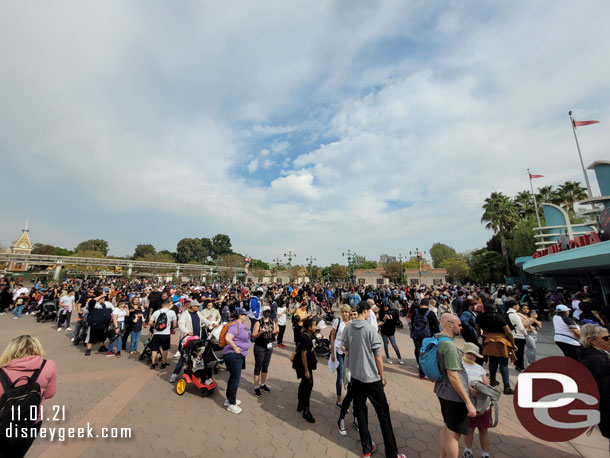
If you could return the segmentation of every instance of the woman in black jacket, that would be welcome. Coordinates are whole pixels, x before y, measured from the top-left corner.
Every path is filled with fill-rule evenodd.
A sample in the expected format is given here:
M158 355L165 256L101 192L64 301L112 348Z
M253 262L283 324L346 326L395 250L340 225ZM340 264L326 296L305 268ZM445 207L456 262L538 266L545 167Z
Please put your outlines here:
M598 426L603 436L610 440L610 338L608 329L598 325L590 324L586 324L581 329L581 342L582 346L578 351L579 360L591 373L597 382L600 394L600 404L599 409L601 416L601 420Z

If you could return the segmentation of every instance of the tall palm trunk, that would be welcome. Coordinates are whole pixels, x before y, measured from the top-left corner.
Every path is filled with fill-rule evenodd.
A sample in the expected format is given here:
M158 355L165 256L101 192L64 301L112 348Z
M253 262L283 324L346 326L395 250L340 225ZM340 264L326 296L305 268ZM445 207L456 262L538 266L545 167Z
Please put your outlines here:
M500 226L499 233L500 242L502 254L505 260L506 276L509 277L511 276L509 260L508 255L505 238L504 237L504 232L502 226Z

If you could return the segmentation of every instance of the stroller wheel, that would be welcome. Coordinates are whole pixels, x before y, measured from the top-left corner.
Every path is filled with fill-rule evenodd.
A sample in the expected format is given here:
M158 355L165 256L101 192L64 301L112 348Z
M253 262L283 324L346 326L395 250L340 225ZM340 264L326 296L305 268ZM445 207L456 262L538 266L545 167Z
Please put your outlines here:
M37 319L36 317L37 322L41 322L42 321L42 317L41 315L37 315Z
M187 384L185 379L183 378L182 378L177 382L176 387L176 392L178 395L182 395L185 393Z
M213 394L215 390L216 389L209 389L211 390L207 390L207 396L209 396Z
M207 397L210 392L207 389L203 388L201 390L201 396L203 397Z

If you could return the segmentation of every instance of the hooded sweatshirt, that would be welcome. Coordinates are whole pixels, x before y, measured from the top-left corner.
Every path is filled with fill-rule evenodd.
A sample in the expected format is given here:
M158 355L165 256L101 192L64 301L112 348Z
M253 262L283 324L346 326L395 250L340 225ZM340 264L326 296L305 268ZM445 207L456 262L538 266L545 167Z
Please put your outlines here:
M371 383L381 380L375 362L375 357L380 356L380 350L382 342L377 329L364 320L358 319L352 321L344 329L343 334L342 343L349 355L349 368L351 373L351 377L363 383Z
M11 380L14 381L22 376L31 377L35 370L41 367L43 359L41 356L35 355L9 361L10 362L2 368ZM37 381L41 388L42 401L52 398L55 394L57 389L57 371L55 363L51 360L47 360L45 366L39 375ZM28 381L24 379L17 382L17 386L25 385ZM4 392L4 388L0 383L0 397ZM39 411L42 414L41 408Z

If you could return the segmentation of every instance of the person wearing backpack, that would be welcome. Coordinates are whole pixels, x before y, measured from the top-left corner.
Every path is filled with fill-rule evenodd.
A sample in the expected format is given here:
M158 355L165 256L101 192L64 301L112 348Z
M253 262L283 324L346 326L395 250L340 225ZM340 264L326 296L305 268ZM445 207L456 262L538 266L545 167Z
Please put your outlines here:
M520 305L517 301L511 300L506 303L508 308L507 315L509 326L513 334L514 340L517 348L515 353L516 353L515 369L519 372L525 371L524 360L524 356L527 333L522 320L518 313L520 309Z
M42 424L41 407L44 400L52 398L55 394L57 389L57 371L55 363L51 360L43 360L44 351L37 337L22 335L11 340L0 357L0 408L2 412L0 416L0 427L2 431L0 438L0 448L2 455L17 458L24 457L36 438L37 434L24 438L8 438L6 432L6 427L33 428L38 432ZM12 418L11 410L16 410L18 406L24 414L16 421ZM30 409L37 412L38 418L29 418ZM30 393L24 397L24 391Z
M437 316L429 308L429 300L424 298L420 302L419 307L412 309L412 315L410 330L412 340L413 339L415 348L414 352L416 361L418 362L419 377L422 379L426 378L424 372L419 363L421 349L423 340L428 337L430 337L440 331L439 322Z
M162 308L153 313L149 322L152 338L150 343L152 351L151 356L151 364L150 368L154 370L157 366L156 361L157 354L161 349L162 353L162 363L160 367L162 369L166 368L169 364L167 362L167 356L171 342L171 330L177 326L177 317L174 311L171 310L172 304L171 300L167 300L162 304Z
M441 379L435 382L434 391L440 403L442 416L445 425L440 434L441 457L458 458L460 436L469 434L469 417L476 417L476 410L469 396L469 387L468 376L463 364L459 351L453 340L460 334L461 326L460 319L455 315L446 313L441 318L441 325L442 331L434 335L438 342L437 356L438 360L438 366L442 375Z

